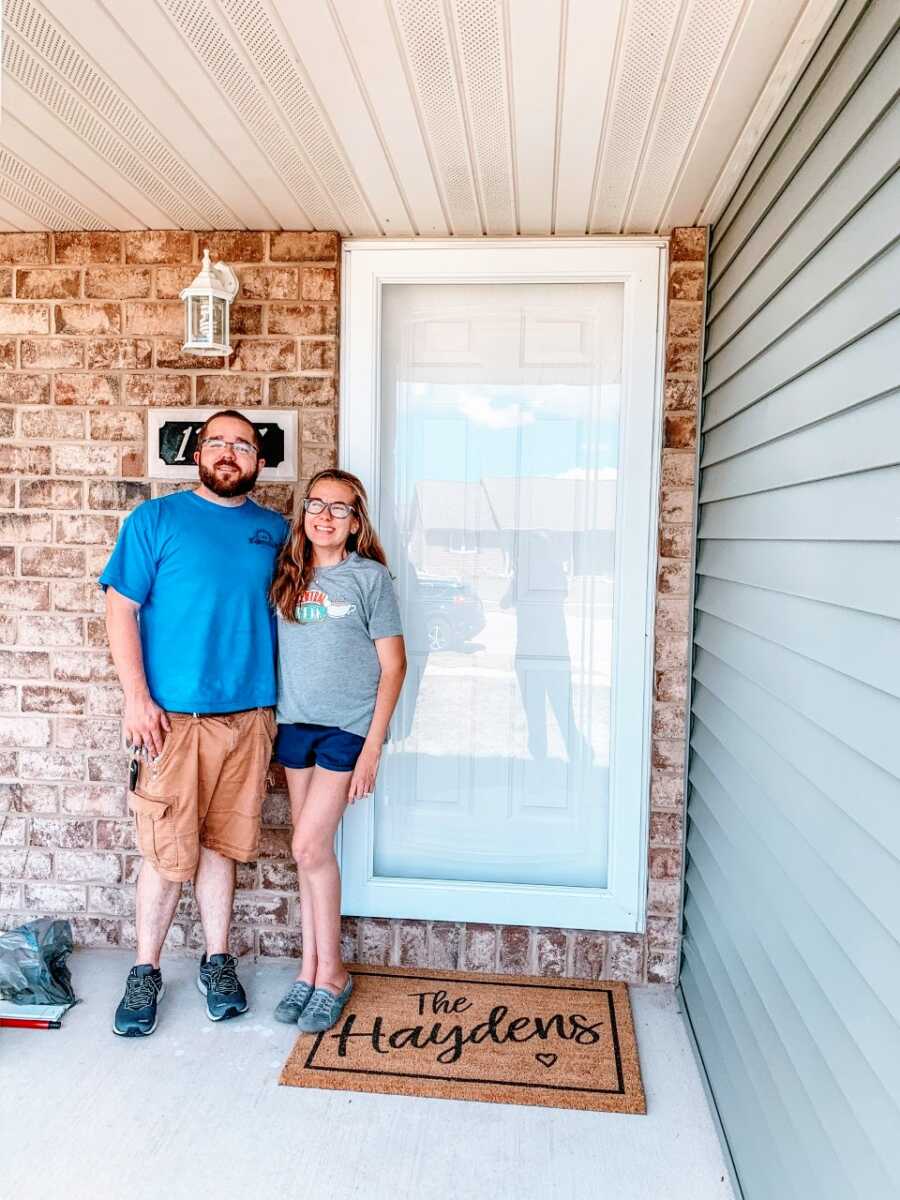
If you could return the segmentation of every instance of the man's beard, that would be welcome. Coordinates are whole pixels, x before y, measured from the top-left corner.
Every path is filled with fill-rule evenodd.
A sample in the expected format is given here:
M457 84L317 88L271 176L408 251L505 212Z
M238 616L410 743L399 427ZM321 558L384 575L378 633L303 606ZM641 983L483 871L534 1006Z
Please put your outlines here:
M240 468L236 468L236 472L229 483L215 475L215 468L208 467L201 462L199 466L200 482L215 494L223 498L232 498L244 495L250 492L256 483L260 468L256 466L254 470L247 474L238 473Z

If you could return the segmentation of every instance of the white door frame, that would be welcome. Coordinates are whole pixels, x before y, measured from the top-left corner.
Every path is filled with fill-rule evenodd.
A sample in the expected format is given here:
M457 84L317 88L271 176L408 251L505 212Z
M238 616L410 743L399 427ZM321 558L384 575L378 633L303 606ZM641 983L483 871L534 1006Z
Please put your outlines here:
M594 237L568 239L350 240L343 242L339 462L365 482L376 527L380 514L381 298L383 285L397 283L620 282L624 284L623 361L615 551L613 678L610 741L610 814L608 887L601 889L373 877L374 808L371 802L356 803L344 817L341 842L344 911L354 915L547 926L637 932L645 927L653 644L667 242L662 238Z

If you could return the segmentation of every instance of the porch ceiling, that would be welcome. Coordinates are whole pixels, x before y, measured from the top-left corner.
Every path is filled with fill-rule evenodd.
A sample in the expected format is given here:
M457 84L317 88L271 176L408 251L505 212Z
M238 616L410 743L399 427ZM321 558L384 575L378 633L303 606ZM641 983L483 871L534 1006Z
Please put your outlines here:
M562 234L652 232L714 220L840 0L139 0L4 0L0 150L0 229L262 228L333 229L358 236Z

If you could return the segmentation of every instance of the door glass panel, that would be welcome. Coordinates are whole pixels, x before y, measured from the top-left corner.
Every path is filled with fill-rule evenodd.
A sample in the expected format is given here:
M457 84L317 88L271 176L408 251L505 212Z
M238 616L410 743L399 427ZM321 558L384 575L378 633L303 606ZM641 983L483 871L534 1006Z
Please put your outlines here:
M395 284L383 288L380 531L397 584L407 640L409 672L384 756L375 799L373 866L375 876L600 887L607 884L616 495L618 479L623 289L618 283L558 284Z

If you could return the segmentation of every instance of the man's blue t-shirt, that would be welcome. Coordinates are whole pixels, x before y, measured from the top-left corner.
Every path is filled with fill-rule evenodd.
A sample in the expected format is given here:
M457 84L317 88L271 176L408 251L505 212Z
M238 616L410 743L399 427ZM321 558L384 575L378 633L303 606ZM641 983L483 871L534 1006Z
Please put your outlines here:
M141 605L139 620L145 673L151 697L163 708L178 712L229 712L274 705L276 698L276 628L268 597L276 556L289 528L284 517L249 500L238 506L225 506L204 499L193 492L181 492L140 504L126 520L100 582Z

